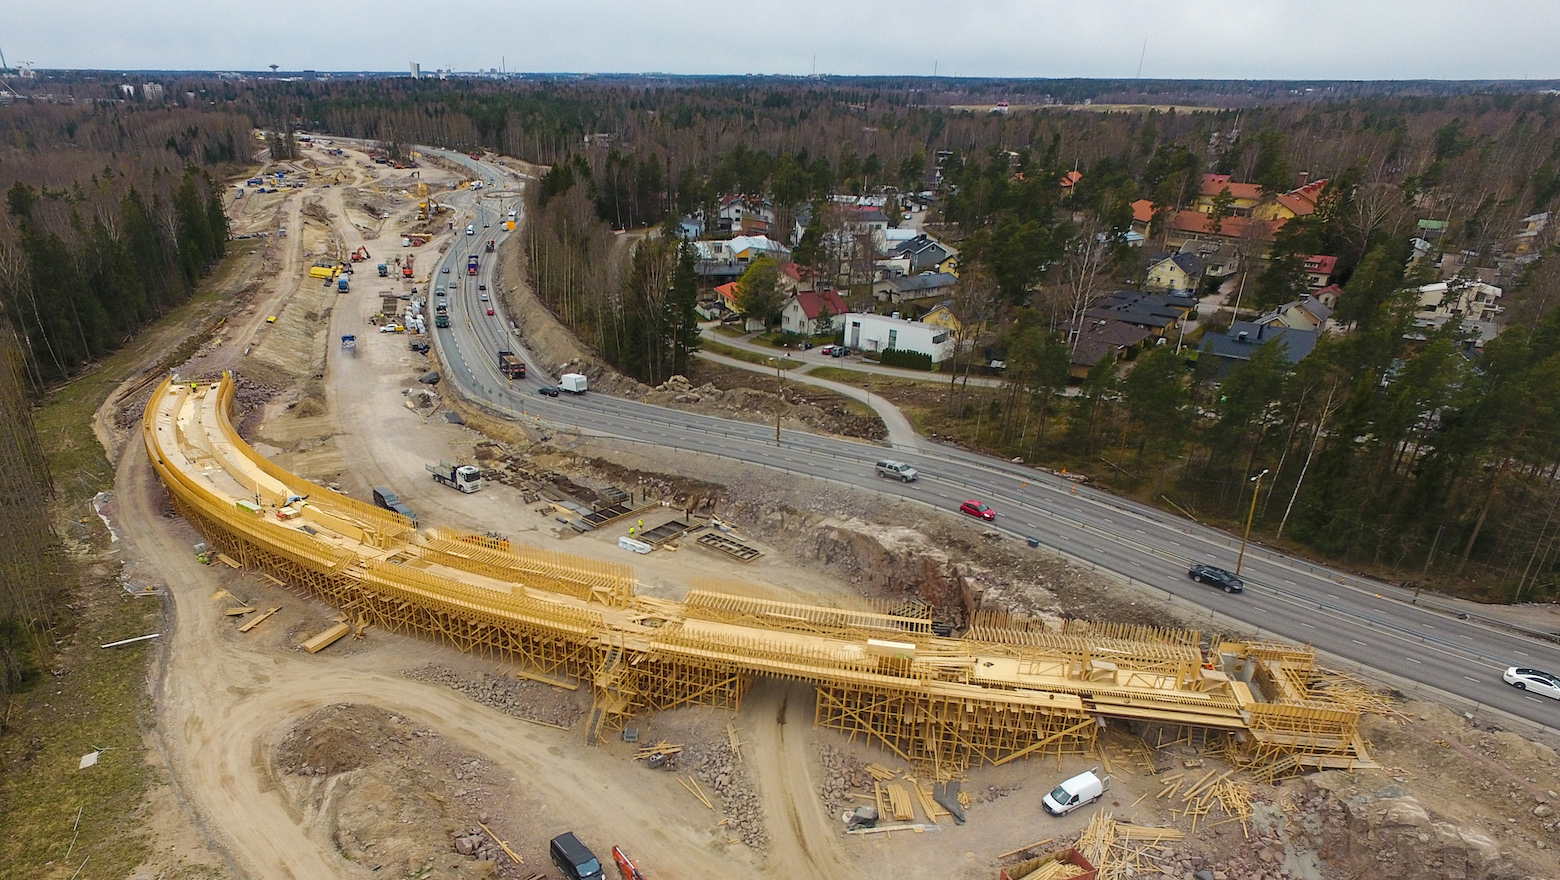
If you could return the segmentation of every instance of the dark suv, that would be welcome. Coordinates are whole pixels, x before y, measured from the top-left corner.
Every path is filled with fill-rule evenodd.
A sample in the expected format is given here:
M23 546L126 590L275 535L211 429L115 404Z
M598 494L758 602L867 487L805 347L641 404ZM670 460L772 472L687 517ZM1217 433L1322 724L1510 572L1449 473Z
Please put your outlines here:
M1244 588L1243 581L1233 573L1220 568L1200 563L1194 563L1189 567L1188 575L1194 582L1205 583L1221 588L1225 593L1234 593L1243 592Z

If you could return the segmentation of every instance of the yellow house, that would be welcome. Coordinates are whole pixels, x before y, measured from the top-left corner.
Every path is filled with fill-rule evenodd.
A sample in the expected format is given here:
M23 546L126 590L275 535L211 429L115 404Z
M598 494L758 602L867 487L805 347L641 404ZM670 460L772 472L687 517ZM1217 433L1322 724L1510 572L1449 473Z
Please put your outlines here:
M949 303L945 302L936 306L920 319L922 323L938 326L957 336L962 329L962 324L952 312Z
M1192 208L1207 215L1214 212L1214 201L1227 189L1231 197L1230 209L1233 216L1252 216L1252 212L1262 201L1262 190L1258 184L1231 182L1230 175L1209 173L1204 174L1200 192Z
M1203 274L1202 262L1195 254L1181 253L1163 257L1149 267L1144 284L1145 289L1154 291L1197 290L1201 283Z
M938 263L934 271L949 274L958 277L958 253L953 253Z

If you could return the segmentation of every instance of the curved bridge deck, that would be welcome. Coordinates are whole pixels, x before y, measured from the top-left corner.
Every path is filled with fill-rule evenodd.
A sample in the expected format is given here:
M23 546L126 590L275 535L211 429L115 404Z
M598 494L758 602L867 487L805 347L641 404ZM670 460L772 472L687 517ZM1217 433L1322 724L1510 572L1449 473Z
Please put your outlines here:
M225 553L340 607L354 618L392 631L422 634L547 673L570 675L592 683L595 700L587 735L593 739L621 727L634 713L692 703L735 708L756 675L802 679L817 689L816 723L875 740L906 759L949 769L1043 753L1089 750L1104 720L1116 719L1227 733L1246 758L1278 771L1314 766L1359 766L1369 763L1356 734L1357 710L1316 700L1308 687L1316 668L1311 650L1292 646L1223 644L1217 668L1205 668L1197 632L1075 623L1059 627L980 614L964 638L936 637L927 618L782 602L699 588L678 603L636 594L632 569L544 551L511 549L507 543L447 529L419 530L404 517L332 492L273 465L238 436L229 417L235 384L226 375L220 381L163 384L146 407L143 429L146 448L177 509Z

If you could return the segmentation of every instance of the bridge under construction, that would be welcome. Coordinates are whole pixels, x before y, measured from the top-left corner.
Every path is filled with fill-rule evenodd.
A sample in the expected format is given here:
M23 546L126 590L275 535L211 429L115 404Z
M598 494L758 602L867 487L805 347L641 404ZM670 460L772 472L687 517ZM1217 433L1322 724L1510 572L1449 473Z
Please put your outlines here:
M443 528L420 531L409 519L312 484L265 459L240 438L229 418L236 385L226 374L219 380L163 383L147 404L142 429L147 451L177 510L229 557L338 607L354 620L397 632L433 637L466 651L517 664L537 674L571 676L592 685L593 707L585 733L591 742L623 727L636 713L693 704L735 709L759 675L805 681L816 690L815 723L875 742L938 775L1034 755L1089 751L1108 721L1167 729L1221 741L1231 756L1268 778L1305 769L1372 766L1358 733L1359 706L1327 698L1311 648L1267 643L1222 642L1204 654L1196 631L1074 622L1063 625L977 612L962 637L937 636L928 617L887 606L829 607L745 596L741 585L696 585L680 603L637 594L630 567L509 546L508 542Z

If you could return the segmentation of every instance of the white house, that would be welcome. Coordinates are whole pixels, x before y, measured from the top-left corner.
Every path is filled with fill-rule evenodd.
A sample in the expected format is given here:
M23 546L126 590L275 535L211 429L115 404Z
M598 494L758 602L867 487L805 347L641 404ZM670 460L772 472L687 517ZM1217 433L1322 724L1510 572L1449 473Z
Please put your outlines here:
M781 326L784 331L810 336L820 332L819 318L826 313L831 320L830 327L837 330L842 316L848 311L846 303L835 290L821 291L803 291L792 296L781 310Z
M846 346L866 352L879 352L889 349L918 352L930 356L934 364L952 357L955 345L951 332L945 327L874 314L850 313L844 316L845 331L844 338Z
M1416 319L1428 320L1438 315L1477 321L1496 322L1505 310L1499 303L1503 293L1501 288L1486 283L1458 280L1451 283L1441 282L1423 286L1418 289L1419 307L1415 314Z

